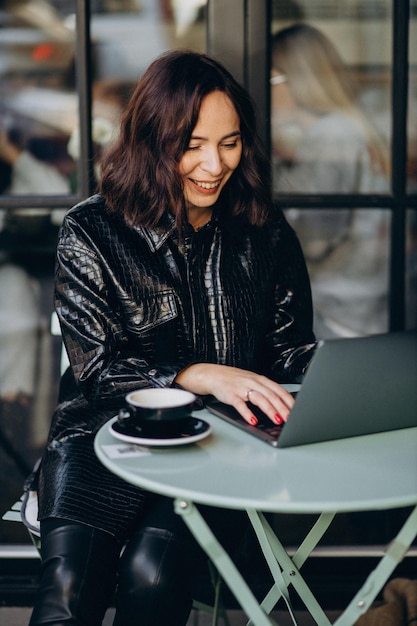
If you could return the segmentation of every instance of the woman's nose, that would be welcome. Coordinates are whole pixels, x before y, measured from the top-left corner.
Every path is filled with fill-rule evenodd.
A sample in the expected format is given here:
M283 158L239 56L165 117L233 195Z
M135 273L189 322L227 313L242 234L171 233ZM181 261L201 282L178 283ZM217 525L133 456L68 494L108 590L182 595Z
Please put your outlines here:
M221 174L222 167L221 157L218 148L212 148L214 149L209 149L205 152L203 161L201 164L202 169L213 176Z

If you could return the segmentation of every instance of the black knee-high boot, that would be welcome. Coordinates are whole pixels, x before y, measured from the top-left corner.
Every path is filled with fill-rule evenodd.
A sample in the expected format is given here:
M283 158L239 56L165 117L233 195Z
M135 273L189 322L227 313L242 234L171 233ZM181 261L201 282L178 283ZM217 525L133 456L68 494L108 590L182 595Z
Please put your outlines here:
M185 626L192 606L192 580L195 573L196 552L190 542L184 541L172 532L160 528L146 527L135 535L128 543L120 561L118 588L116 594L116 614L113 626Z
M120 548L117 542L110 534L79 524L66 525L63 520L63 525L52 529L42 538L42 559L40 583L35 605L29 626L101 626L106 609L113 598Z

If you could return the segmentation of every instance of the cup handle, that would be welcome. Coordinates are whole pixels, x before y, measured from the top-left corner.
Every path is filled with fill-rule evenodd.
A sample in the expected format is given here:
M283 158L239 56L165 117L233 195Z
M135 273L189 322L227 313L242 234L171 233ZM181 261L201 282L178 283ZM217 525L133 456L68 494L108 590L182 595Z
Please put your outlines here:
M120 422L124 420L129 419L131 416L131 414L129 410L125 408L123 408L119 410L118 415L118 421Z

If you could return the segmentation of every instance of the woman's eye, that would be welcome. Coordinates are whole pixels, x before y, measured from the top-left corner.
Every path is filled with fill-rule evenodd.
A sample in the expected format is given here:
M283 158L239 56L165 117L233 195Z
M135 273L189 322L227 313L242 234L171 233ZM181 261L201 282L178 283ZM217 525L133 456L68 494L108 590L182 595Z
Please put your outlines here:
M222 146L228 149L232 149L237 147L237 142L235 141L236 142L222 144L224 145Z
M186 149L189 151L195 151L199 149L199 146L190 146Z

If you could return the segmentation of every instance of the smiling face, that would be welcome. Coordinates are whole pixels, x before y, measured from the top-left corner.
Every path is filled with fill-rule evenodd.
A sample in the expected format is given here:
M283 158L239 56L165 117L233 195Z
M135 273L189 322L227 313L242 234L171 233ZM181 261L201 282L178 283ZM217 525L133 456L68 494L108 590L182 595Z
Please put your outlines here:
M202 102L197 123L193 131L188 148L179 162L179 172L183 181L183 187L187 206L189 222L196 227L211 217L211 208L217 200L222 190L239 164L242 153L242 144L240 130L240 120L235 108L228 96L221 91L214 91L206 96Z

